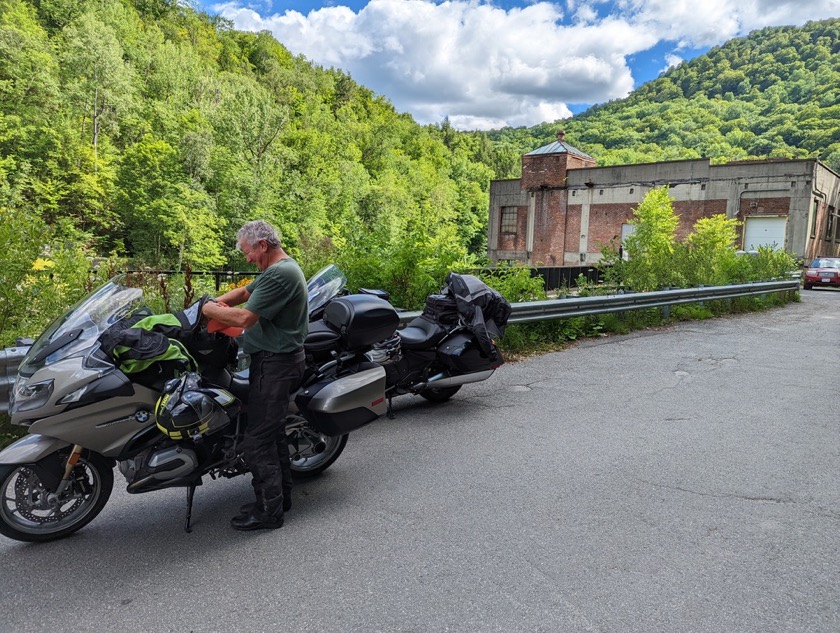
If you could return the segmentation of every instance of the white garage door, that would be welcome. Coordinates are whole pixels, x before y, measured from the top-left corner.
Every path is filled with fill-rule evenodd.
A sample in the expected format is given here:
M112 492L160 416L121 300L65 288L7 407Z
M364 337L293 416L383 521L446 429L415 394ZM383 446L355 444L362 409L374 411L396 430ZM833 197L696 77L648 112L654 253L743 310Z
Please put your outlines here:
M747 217L745 227L744 250L755 250L759 246L770 246L776 249L780 249L784 248L786 225L786 217Z

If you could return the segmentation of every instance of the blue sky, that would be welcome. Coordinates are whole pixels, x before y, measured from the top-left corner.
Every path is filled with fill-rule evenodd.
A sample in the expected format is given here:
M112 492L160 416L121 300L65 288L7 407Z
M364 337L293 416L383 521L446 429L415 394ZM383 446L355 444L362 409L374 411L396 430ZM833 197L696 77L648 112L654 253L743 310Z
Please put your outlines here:
M388 98L400 112L409 112L420 124L437 123L447 117L457 129L469 130L532 125L567 117L592 105L626 97L634 88L657 77L664 69L700 55L713 46L767 26L801 25L808 21L840 16L840 0L593 0L562 0L555 2L460 0L331 0L196 0L200 9L231 19L238 30L271 31L291 52L322 66L342 68L357 82Z

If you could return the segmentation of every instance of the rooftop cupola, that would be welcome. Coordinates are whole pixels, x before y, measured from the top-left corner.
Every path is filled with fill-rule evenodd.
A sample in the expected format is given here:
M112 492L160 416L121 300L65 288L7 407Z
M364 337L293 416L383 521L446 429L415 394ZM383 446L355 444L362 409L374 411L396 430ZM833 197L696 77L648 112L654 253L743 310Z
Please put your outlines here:
M553 188L561 188L565 186L566 174L567 170L595 166L596 162L591 156L565 142L565 131L561 129L557 131L556 141L543 146L525 154L522 158L522 170L521 189L526 190Z

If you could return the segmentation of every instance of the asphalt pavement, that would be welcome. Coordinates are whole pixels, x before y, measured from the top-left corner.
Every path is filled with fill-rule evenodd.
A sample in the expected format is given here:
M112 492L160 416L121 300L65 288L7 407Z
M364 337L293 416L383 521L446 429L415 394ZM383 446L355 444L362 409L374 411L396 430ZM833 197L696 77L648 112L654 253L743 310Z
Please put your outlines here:
M345 453L323 476L297 486L285 526L281 530L239 534L227 524L251 490L247 479L209 481L196 492L192 534L183 532L184 490L128 495L118 471L114 495L100 516L70 539L35 545L0 539L0 633L104 630L119 632L445 632L840 632L840 423L837 404L840 290L802 291L802 302L767 311L583 341L566 350L503 366L486 382L466 386L449 403L433 405L413 396L395 400L396 419L381 419L352 434Z

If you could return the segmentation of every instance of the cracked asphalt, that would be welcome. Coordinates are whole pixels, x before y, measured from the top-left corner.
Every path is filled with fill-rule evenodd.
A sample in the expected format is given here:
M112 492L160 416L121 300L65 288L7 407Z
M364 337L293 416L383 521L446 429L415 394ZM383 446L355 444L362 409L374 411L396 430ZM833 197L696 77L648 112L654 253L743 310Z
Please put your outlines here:
M346 451L325 475L296 487L293 508L282 530L242 534L227 525L250 490L245 478L208 483L197 491L192 534L182 532L184 492L179 490L132 496L123 492L119 473L113 498L98 519L69 539L39 546L0 540L0 632L91 630L162 632L266 631L733 632L840 632L840 423L837 404L840 291L803 291L803 301L774 310L583 341L566 350L503 366L489 381L467 386L448 403L434 406L414 397L395 400L396 420L381 419L351 435Z

